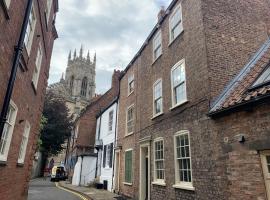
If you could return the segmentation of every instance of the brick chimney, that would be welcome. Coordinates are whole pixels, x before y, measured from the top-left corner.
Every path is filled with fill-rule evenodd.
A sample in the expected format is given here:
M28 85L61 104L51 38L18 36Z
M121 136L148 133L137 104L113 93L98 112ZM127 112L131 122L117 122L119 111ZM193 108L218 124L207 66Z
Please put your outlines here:
M119 79L122 73L122 71L118 70L114 70L112 77L112 81L111 86L112 88L116 88L118 91L119 87Z
M161 6L161 8L158 14L158 22L164 17L165 13L165 7L163 6Z

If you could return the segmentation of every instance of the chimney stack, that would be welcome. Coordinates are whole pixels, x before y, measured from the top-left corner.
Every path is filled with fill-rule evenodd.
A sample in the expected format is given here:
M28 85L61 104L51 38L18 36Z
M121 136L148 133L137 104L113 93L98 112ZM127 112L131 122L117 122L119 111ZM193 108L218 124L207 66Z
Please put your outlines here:
M163 6L161 6L161 8L158 14L158 23L165 15L165 7Z

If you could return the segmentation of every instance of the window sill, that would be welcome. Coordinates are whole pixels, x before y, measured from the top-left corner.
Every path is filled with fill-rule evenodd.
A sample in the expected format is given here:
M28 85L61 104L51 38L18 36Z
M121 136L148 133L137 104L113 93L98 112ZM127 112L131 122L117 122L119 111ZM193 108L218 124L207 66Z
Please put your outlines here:
M123 182L124 185L132 186L133 184L134 183Z
M123 137L128 137L132 135L133 135L134 132L130 132L132 133L125 134L125 136Z
M31 81L31 85L34 91L35 95L37 95L37 89L34 85L33 81Z
M169 47L175 42L173 41L177 41L175 40L180 37L184 32L184 31L183 29L181 33L179 33L179 35L174 38L174 39L169 42L168 47Z
M185 100L177 104L172 106L170 109L171 110L173 110L178 107L182 105L187 103L188 101L189 100Z
M153 65L158 61L156 60L160 60L159 59L162 55L164 53L161 53L154 61L153 59L152 65Z
M152 120L164 114L165 113L161 112L160 113L153 115L152 119L151 117Z
M175 187L173 188L186 190L194 191L195 189L192 185L180 184L176 184L172 186Z
M132 94L134 93L134 89L132 92L128 93L127 97L128 97Z
M24 167L24 163L17 163L17 167Z
M7 165L7 161L0 160L0 166L6 166Z
M166 183L163 181L156 181L152 182L152 186L153 185L166 186Z

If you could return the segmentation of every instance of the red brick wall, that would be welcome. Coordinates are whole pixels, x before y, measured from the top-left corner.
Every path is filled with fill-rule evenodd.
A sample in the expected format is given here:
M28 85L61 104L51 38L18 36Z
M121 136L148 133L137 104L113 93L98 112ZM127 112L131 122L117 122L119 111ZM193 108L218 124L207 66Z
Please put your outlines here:
M27 196L28 186L32 166L32 162L35 151L37 138L39 133L39 123L43 105L45 91L47 84L51 54L55 36L52 30L53 28L52 22L54 12L56 12L55 8L51 13L48 29L46 29L44 13L46 3L42 1L34 1L37 20L31 51L29 57L24 48L22 60L24 58L27 68L24 72L19 66L13 92L12 99L18 107L18 111L15 125L8 156L8 160L0 165L0 192L1 200L10 200L12 199L25 200ZM1 88L0 93L0 105L2 109L3 101L7 86L11 70L14 48L17 44L18 38L21 30L22 22L24 16L27 0L21 1L11 1L11 3L8 11L10 18L9 20L4 17L2 6L0 9L0 56L0 84ZM26 119L30 122L31 127L25 160L23 166L18 166L17 163L20 145ZM37 91L35 91L31 85L38 45L41 40L43 43L43 59L39 79ZM40 34L40 38L36 36ZM57 1L54 2L56 5Z

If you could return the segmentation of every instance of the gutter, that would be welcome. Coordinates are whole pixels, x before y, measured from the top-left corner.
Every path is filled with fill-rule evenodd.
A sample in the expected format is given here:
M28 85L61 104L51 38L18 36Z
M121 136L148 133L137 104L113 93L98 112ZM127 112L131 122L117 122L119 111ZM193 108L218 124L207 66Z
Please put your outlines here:
M20 59L22 54L24 42L24 40L26 33L27 26L31 11L32 5L33 0L28 0L27 6L26 8L22 26L18 42L14 49L15 53L13 61L11 73L8 84L7 90L5 96L4 101L1 112L0 119L0 138L2 137L2 133L4 128L4 126L7 120L7 114L14 86L16 78L17 71L19 64Z

